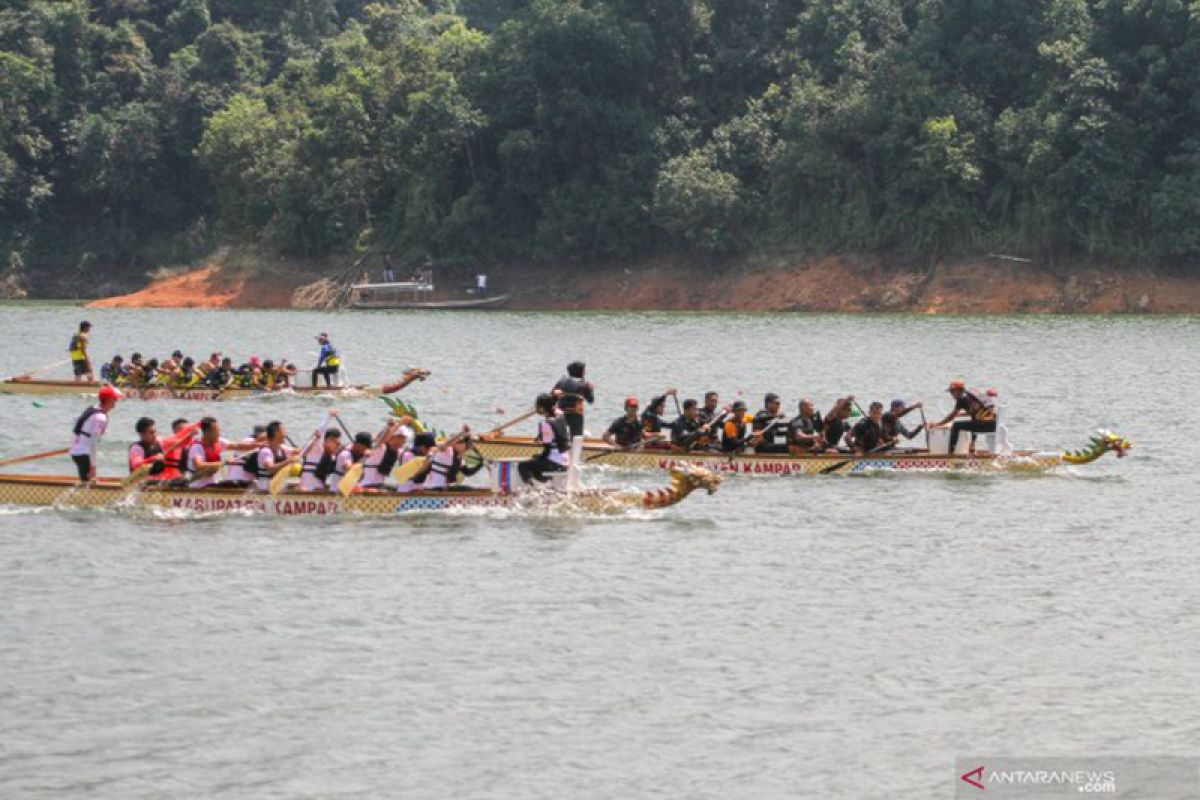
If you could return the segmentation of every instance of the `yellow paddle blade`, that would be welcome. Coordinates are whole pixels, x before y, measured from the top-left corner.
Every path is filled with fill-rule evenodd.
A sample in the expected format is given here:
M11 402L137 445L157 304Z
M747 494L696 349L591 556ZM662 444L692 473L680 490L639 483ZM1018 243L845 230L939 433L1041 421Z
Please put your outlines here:
M302 465L298 463L293 463L280 469L272 478L269 484L269 491L271 495L276 495L280 493L290 478L299 476L302 469Z
M364 469L364 465L361 461L351 465L345 474L338 482L338 492L345 497L351 494L361 478Z
M149 475L150 471L154 465L149 463L142 465L123 479L121 483L122 488L128 488L140 482Z
M398 468L393 472L393 476L398 484L403 484L407 482L427 468L431 460L429 457L418 457Z

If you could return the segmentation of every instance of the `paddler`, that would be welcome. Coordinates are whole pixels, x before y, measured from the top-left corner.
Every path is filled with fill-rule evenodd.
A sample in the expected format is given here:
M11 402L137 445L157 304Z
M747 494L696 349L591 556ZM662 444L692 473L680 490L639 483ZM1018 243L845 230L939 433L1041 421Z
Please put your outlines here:
M867 415L859 420L852 428L848 437L848 441L853 451L860 455L867 455L886 445L891 445L889 441L884 438L882 426L883 405L880 401L870 403Z
M221 485L234 486L245 488L250 486L253 482L253 477L245 470L245 459L249 455L244 455L227 462L227 478ZM239 449L245 451L256 449L266 441L266 426L260 424L253 426L251 435L240 440L237 447L230 445L231 449Z
M855 401L854 394L838 399L823 420L823 432L826 449L830 451L836 451L839 447L843 438L850 429L848 421L852 413Z
M788 454L786 419L781 412L781 400L776 393L767 393L764 398L764 407L754 417L752 427L753 435L750 442L754 447L756 453L765 454Z
M396 465L400 462L401 457L411 436L411 429L406 426L403 418L390 420L379 444L364 457L364 468L359 484L360 488L367 491L389 491L395 489L386 483Z
M165 457L163 448L158 438L155 421L148 417L140 417L135 424L135 429L139 439L130 445L128 454L129 472L132 474L146 464L151 464L147 479L151 481L161 481L170 479L165 475Z
M671 437L671 446L673 450L685 452L692 450L696 445L701 428L700 411L699 403L694 399L684 399L681 415L670 425Z
M122 384L125 378L124 358L119 354L113 356L111 360L102 365L101 370L101 381L116 386Z
M643 438L643 426L638 414L639 404L637 397L626 397L624 405L624 414L612 422L603 436L605 442L613 446L625 448L637 445Z
M925 427L923 422L913 429L907 428L901 421L904 416L913 411L923 407L921 401L908 406L903 399L896 399L891 402L889 411L883 414L881 421L884 439L897 443L901 437L910 440L917 436Z
M220 426L217 420L211 416L205 416L199 421L200 437L191 443L183 466L191 488L203 488L216 485L227 486L249 486L250 480L234 480L233 469L229 481L219 481L217 476L220 468L224 466L223 455L227 450L246 451L253 451L259 446L259 442L246 442L232 443L221 437ZM254 457L254 452L247 459Z
M332 388L333 384L332 379L338 375L340 368L340 357L337 349L333 346L327 333L322 332L317 337L320 348L316 367L312 371L312 387L318 387L318 377L323 376L326 388Z
M823 451L825 444L823 433L823 421L811 399L805 398L799 402L798 409L799 414L788 423L788 438L789 452L794 455Z
M747 428L754 418L748 413L745 401L734 401L730 409L730 414L725 418L722 427L721 451L729 453L736 452L744 447L747 437Z
M201 380L201 375L197 372L194 359L190 357L185 357L180 364L178 369L172 377L172 383L175 388L182 389L190 389L195 387Z
M970 419L954 422L951 429L950 442L950 452L955 453L959 436L961 432L978 433L992 433L996 431L996 415L995 402L992 396L974 389L968 389L962 379L956 379L951 382L947 391L955 401L955 406L944 419L932 426L939 428L945 427L958 416L965 415ZM972 437L972 452L974 448L974 437Z
M204 378L204 382L207 387L213 389L222 390L230 386L234 380L234 372L232 362L229 357L223 357L216 366L209 369Z
M661 433L663 429L662 417L665 412L667 397L677 397L677 390L670 387L664 394L653 397L642 413L643 432L648 435Z
M87 408L77 419L73 427L74 440L68 451L76 466L80 482L84 483L94 479L96 472L96 459L100 440L106 431L110 412L114 409L118 400L123 398L122 394L112 386L106 385L101 387L98 393L98 403Z
M281 421L275 420L267 423L266 434L266 442L245 459L244 468L247 472L254 476L256 488L260 491L268 491L270 487L270 480L280 470L290 466L288 449L285 444L287 436L285 427Z
M405 451L402 455L400 460L402 466L416 459L422 459L429 455L436 445L436 438L432 432L423 432L415 435L412 441L412 448ZM430 472L428 468L412 476L409 480L397 487L397 491L401 493L408 493L423 489Z
M555 413L555 398L550 394L540 394L535 401L535 409L543 415L543 419L539 422L535 441L543 446L541 453L534 458L519 463L518 470L521 479L528 485L534 480L543 483L548 481L547 473L566 471L570 461L570 433L566 421Z
M191 445L196 437L192 434L178 442L164 453L164 467L161 480L166 481L176 481L183 478L183 462ZM173 437L177 435L188 425L187 420L183 418L176 418L171 424Z
M69 353L73 368L74 382L81 382L86 378L87 382L95 382L94 374L88 351L88 343L90 331L92 327L91 323L87 320L80 322L78 332L72 336L69 345Z
M349 449L342 446L341 431L336 427L326 427L319 445L314 441L301 453L302 465L299 488L303 491L323 491L327 489L331 478L340 479L344 472L338 472L339 453Z
M710 425L719 413L719 393L715 391L707 391L704 395L702 407L700 409L699 418L702 425Z
M464 457L471 444L470 429L464 425L462 434L452 442L442 446L435 451L430 462L429 475L425 482L425 489L432 491L445 491L470 488L457 486L460 477L470 477L479 471L484 465L483 460L471 465L465 464Z

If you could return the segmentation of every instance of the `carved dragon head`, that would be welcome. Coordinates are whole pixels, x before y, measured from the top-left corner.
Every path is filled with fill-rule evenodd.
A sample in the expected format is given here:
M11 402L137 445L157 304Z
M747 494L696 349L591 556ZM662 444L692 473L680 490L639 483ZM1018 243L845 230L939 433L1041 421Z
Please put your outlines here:
M693 465L683 467L676 467L671 470L671 488L682 497L697 489L705 489L710 495L715 492L723 480L723 476L701 467Z
M1099 458L1109 451L1114 452L1118 458L1123 458L1127 451L1133 447L1133 442L1109 430L1101 429L1094 434L1085 448L1073 451L1069 451L1063 455L1063 460L1068 463L1075 464L1084 464L1089 463Z

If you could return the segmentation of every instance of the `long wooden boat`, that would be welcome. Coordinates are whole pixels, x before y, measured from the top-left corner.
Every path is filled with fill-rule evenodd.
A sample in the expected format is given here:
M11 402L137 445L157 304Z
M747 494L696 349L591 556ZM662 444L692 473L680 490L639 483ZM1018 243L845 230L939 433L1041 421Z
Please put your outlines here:
M212 487L200 489L180 488L154 483L123 485L119 478L101 478L83 485L73 476L16 474L0 475L0 505L70 508L141 508L200 515L227 514L258 514L278 516L325 517L348 516L392 517L404 514L478 508L534 509L552 507L591 513L619 513L633 509L654 509L674 505L699 488L714 493L722 478L703 469L681 468L671 471L669 486L643 491L593 488L572 492L554 490L516 491L488 488L441 491L353 493L285 491L277 495L238 488ZM504 486L509 483L515 465L505 462L497 465Z
M1121 457L1133 446L1131 442L1109 431L1098 431L1083 450L1061 452L1018 450L1002 453L981 452L961 455L936 454L921 450L897 451L865 455L830 453L798 455L741 453L732 454L710 451L675 452L668 449L644 449L631 451L611 446L601 440L589 439L584 442L582 464L638 470L670 469L680 466L696 466L723 475L759 475L858 474L876 472L1043 472L1068 464L1088 464L1110 451ZM498 437L478 439L477 447L485 457L495 459L531 458L542 450L541 445L526 437Z
M396 392L415 380L423 380L429 373L422 370L412 370L394 383L379 385L356 384L331 387L292 387L276 390L235 387L220 390L206 387L178 388L163 386L134 387L118 386L125 398L141 400L222 401L279 396L312 397L340 396L344 397L377 396ZM100 382L77 382L61 380L25 378L19 376L0 381L0 394L47 395L94 395L104 384Z

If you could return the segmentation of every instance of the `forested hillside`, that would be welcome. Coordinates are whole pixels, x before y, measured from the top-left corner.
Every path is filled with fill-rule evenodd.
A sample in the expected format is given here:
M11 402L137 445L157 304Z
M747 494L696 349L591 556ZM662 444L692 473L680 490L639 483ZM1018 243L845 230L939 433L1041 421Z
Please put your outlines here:
M462 0L91 0L6 0L0 18L0 265L36 281L83 270L140 272L149 266L198 258L219 243L252 243L284 256L327 257L381 247L415 259L429 253L440 259L610 259L673 253L736 254L774 248L932 256L999 250L1047 259L1148 260L1186 265L1200 253L1200 12L1182 0Z

